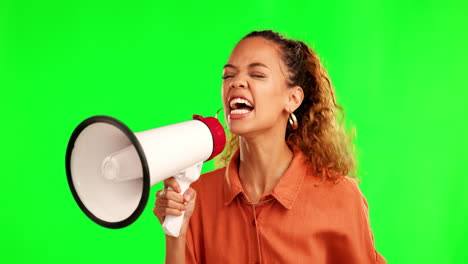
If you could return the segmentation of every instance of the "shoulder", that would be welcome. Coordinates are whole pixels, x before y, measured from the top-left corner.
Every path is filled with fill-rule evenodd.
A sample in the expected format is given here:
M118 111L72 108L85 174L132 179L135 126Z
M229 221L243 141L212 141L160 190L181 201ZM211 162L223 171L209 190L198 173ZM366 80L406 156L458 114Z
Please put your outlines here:
M343 176L335 177L331 179L325 177L321 178L321 177L315 174L307 175L306 181L310 184L320 190L342 193L353 195L362 195L356 179L352 178L348 176Z
M356 179L352 178L348 176L341 176L331 179L326 179L318 180L316 186L319 187L332 191L334 191L351 195L355 195L360 196L361 192L357 182Z
M342 191L350 194L351 195L359 196L359 198L362 194L357 182L355 179L347 176L344 176L343 178L339 180L336 184L338 188L342 189Z
M343 176L336 180L317 180L309 181L313 184L308 184L308 192L312 194L316 200L326 201L327 206L329 206L342 209L347 208L350 210L354 210L362 207L365 200L356 180L353 178L347 176Z
M345 176L336 184L339 191L339 195L340 199L344 201L349 207L353 208L359 212L367 215L367 211L368 207L366 199L361 191L357 182L355 179L347 176Z
M346 198L352 201L359 201L361 200L363 196L361 191L356 180L353 178L347 176L343 176L338 182L331 184L334 184L337 192L339 193L342 198Z

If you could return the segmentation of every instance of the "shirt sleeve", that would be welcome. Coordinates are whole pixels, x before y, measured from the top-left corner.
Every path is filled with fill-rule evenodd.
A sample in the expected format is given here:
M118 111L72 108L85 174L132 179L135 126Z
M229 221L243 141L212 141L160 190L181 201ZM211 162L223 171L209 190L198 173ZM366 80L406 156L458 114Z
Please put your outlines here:
M373 233L370 224L369 211L368 204L357 183L353 178L346 177L344 181L349 183L350 191L349 195L355 198L348 197L353 201L351 206L355 208L352 218L353 218L350 236L351 236L350 247L354 251L353 253L349 252L353 259L352 263L361 264L361 263L376 264L387 264L386 260L376 251Z
M329 231L322 234L322 238L326 245L327 259L330 263L363 264L386 264L385 260L375 249L374 239L370 224L367 201L361 192L357 183L353 178L346 177L337 185L327 192L337 192L337 195L331 195L337 200L332 200L330 206L338 206L331 212L336 212L332 219L333 223L330 227Z
M362 208L365 219L365 224L366 226L364 230L366 230L366 237L368 240L365 244L370 244L370 248L367 250L369 250L373 251L373 255L375 255L375 263L378 264L386 264L387 262L383 256L376 251L373 233L370 226L369 214L368 213L369 209L368 208L368 204L366 198L360 192L362 203Z
M186 242L185 259L186 259L185 263L188 264L197 264L196 253L194 242L194 238L193 234L192 229L189 222L189 227L187 228L186 237Z

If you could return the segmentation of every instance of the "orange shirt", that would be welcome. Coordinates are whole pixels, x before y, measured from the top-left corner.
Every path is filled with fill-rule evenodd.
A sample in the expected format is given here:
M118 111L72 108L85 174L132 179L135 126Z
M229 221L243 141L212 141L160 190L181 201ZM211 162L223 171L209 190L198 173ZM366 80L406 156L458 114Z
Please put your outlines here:
M321 182L318 177L313 176L303 154L297 147L293 147L294 155L293 160L271 193L261 199L260 203L252 205L243 190L238 174L239 150L232 158L227 168L218 169L203 175L191 186L198 192L194 212L190 220L186 238L186 263L227 264L234 263L238 264L257 263L312 263L317 264L326 263L331 264L338 263L353 264L386 263L385 259L375 250L372 232L369 223L367 203L354 179L346 177L337 183L326 181Z

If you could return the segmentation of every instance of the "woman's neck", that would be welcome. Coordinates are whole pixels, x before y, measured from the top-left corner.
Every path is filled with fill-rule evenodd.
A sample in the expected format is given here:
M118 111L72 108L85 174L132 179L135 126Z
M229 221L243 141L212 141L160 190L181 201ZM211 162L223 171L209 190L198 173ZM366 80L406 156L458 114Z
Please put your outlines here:
M293 153L286 143L283 136L282 140L276 139L262 139L248 140L244 138L240 138L239 143L240 147L239 176L242 185L247 195L252 202L257 202L265 195L269 194L276 185L281 177L288 167L293 157Z

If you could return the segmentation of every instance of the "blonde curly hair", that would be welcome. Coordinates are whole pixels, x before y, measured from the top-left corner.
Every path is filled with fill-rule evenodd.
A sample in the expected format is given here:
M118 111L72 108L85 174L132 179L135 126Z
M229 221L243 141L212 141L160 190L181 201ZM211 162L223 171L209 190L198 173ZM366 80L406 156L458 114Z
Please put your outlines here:
M295 113L299 126L296 131L288 126L285 139L299 147L313 167L315 174L323 179L338 180L344 176L348 176L357 179L355 148L353 142L354 133L347 133L344 123L344 109L337 104L335 97L335 91L327 71L323 66L317 54L303 42L286 38L278 33L270 30L254 31L242 38L261 37L276 44L289 73L287 83L288 87L299 86L304 90L304 100ZM217 159L217 167L226 166L232 156L239 146L239 137L230 133L225 150Z

